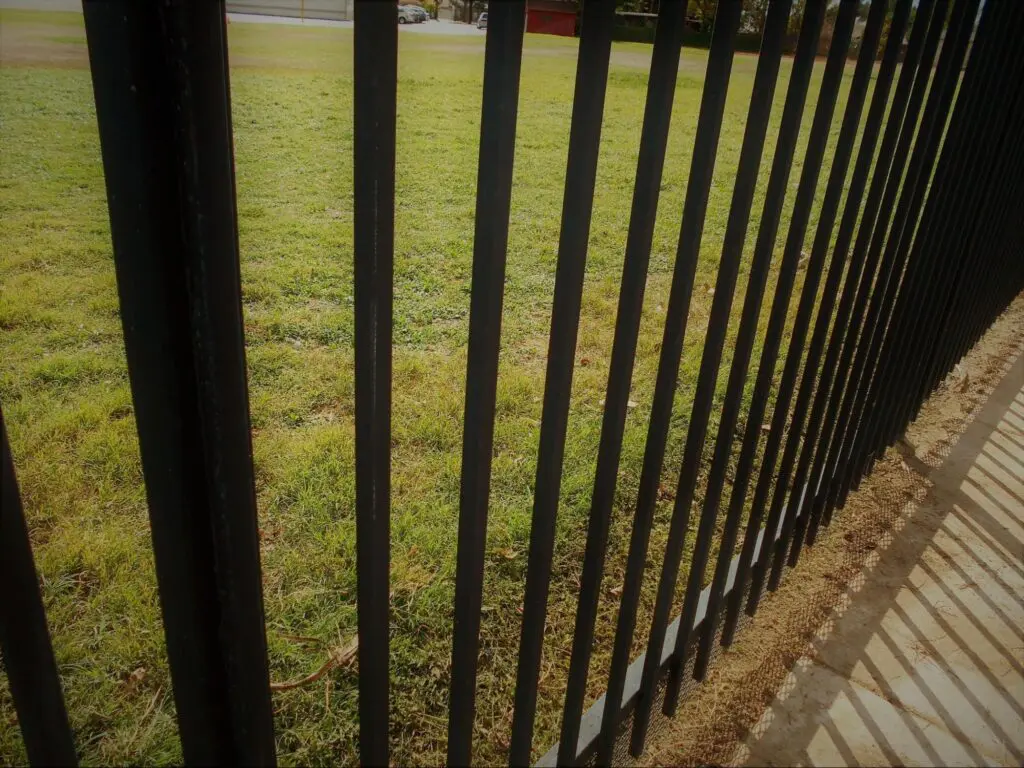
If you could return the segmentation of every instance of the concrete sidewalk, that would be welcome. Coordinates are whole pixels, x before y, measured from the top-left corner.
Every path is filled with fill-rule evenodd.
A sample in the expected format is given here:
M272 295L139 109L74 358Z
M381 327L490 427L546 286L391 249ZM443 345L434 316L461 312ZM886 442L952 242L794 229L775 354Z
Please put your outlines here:
M910 504L886 545L881 547L811 645L814 651L800 659L736 758L749 765L1022 765L1024 759L1024 357L1019 354L965 432L940 461L927 463L906 447L903 460L932 483L924 497Z

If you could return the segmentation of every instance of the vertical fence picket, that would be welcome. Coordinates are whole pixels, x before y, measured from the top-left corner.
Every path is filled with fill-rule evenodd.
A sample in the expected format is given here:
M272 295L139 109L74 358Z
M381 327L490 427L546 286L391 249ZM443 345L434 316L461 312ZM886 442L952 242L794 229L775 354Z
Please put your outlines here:
M873 282L889 217L901 182L906 161L916 131L918 114L926 92L947 6L946 0L939 0L926 8L933 14L926 20L927 11L918 14L914 29L928 29L923 38L920 65L915 68L909 65L909 53L903 69L913 81L906 110L900 123L891 166L884 156L885 142L879 158L884 160L881 167L877 166L850 263L861 270L859 284L848 274L839 312L843 314L847 288L855 292L850 325L845 318L834 323L831 343L843 352L839 366L829 367L831 354L827 353L822 382L852 354L852 349L841 342L845 335L856 333L863 315L868 289ZM787 488L782 473L775 480L775 488L767 520L765 549L752 570L747 613L752 615L757 609L774 550L780 549L789 538L800 510L807 469L803 455L791 488ZM832 388L841 388L843 384L841 377L833 376ZM809 452L812 434L809 429L803 450ZM780 521L783 526L779 542L773 540ZM791 495L788 507L782 504L788 490ZM819 383L818 396L824 395L823 383ZM795 439L796 433L791 430L789 440ZM829 432L827 417L824 431Z
M263 610L243 333L224 3L147 3L88 0L84 11L105 175L122 323L152 530L158 584L182 746L186 763L274 764L275 752Z
M2 411L0 409L0 582L3 586L3 596L0 600L0 649L28 758L33 765L76 765L77 760L42 601L27 527L24 515Z
M928 316L941 292L945 267L960 241L972 231L980 215L966 216L978 184L978 175L988 168L988 159L1001 145L1003 122L1013 100L996 97L996 90L988 91L974 79L985 64L1005 74L1013 73L1015 62L989 45L992 14L983 10L983 20L971 45L971 60L943 144L943 151L930 185L920 224L894 304L890 320L884 331L877 363L865 373L865 385L861 401L855 407L858 417L851 444L848 466L844 466L839 501L841 505L851 484L857 480L864 465L876 445L876 428L900 398L898 392L890 392L893 370L890 364L893 354L900 354L900 369L909 375L915 350L923 346L918 320ZM999 24L1014 24L1016 5L1004 6ZM955 174L958 184L949 184L950 174ZM994 86L1000 78L985 77ZM883 391L892 396L880 400L879 395Z
M658 369L624 579L605 702L598 761L604 763L611 762L632 643L656 499L666 448L672 407L681 360L694 281L720 134L739 18L730 14L729 6L722 6L727 11L717 16L696 133L674 271L667 309ZM737 177L742 197L735 209L737 218L748 219L781 57L782 43L792 3L782 0L769 6L754 85L748 122L752 126L746 135Z
M775 471L775 455L782 438L786 414L777 406L759 474L738 567L735 589L730 599L723 628L723 643L731 643L749 580L753 578L746 610L752 615L759 601L761 584L753 559L760 526L773 484L775 488L768 511L759 563L769 555L783 509L783 502L792 470L796 462L808 408L814 400L794 485L800 485L808 472L803 462L809 459L809 447L820 425L825 393L832 383L840 348L834 333L822 364L821 357L828 337L833 305L841 282L843 286L833 328L841 328L847 323L864 261L865 240L859 238L849 258L850 267L843 282L842 268L857 222L862 199L851 194L848 198L836 241L822 305L819 309L779 469ZM868 231L878 214L882 194L898 141L924 46L933 3L919 8L908 44L864 208L860 232ZM873 152L872 135L866 139L871 150L862 149L858 158L860 190L866 185ZM885 110L885 100L875 98L872 109L876 112L878 126ZM800 362L789 352L786 365L795 377ZM894 68L898 49L892 52Z
M803 245L829 130L845 68L857 3L843 0L836 19L807 144L807 148L782 257L779 263L773 314L775 322L765 335L764 349L769 352L779 343ZM767 281L771 252L767 250L760 254L756 249L746 287L740 324L733 349L733 361L719 425L723 438L717 446L705 499L716 497L723 482L739 407ZM683 602L682 615L666 698L666 715L675 713L682 671L688 656L689 642L717 521L717 503L713 502L701 512L690 562L690 571ZM774 368L774 354L770 362Z
M956 91L979 0L957 0L952 12L926 105L886 242L877 279L869 301L866 318L850 370L850 387L846 388L833 438L822 466L819 483L814 483L809 514L790 517L793 525L786 530L775 555L770 578L772 588L778 585L787 551L790 568L797 563L808 524L813 519L816 525L822 514L830 514L841 487L841 462L846 461L851 445L850 425L858 416L855 407L866 382L864 376L869 362L876 359L913 232L928 185L932 168L940 145L950 103Z
M864 100L868 80L873 75L875 51L881 33L871 14L884 12L886 3L875 0L865 30L836 152L795 318L762 460L762 467L773 468L777 457L812 315L818 302L817 293ZM778 344L768 344L778 318L774 300L765 345L762 351L734 477L707 609L708 620L701 633L695 671L700 676L706 672L718 626L725 590L762 428L762 422L772 384ZM911 6L911 0L900 0L894 8L885 50L876 78L875 88L862 136L862 143L850 182L847 209L854 211L852 216L844 212L821 299L819 312L822 317L831 317L855 216L866 182ZM816 330L807 352L807 366L817 367L825 334ZM761 521L754 503L750 514L747 540L752 545ZM728 620L723 628L722 643L729 644L731 636L731 626ZM742 591L745 579L738 572L734 582L736 594Z
M1013 25L1017 20L1016 5L1001 5L1002 18L994 22L992 10L984 11L972 47L971 61L944 142L942 155L929 191L928 200L888 328L872 381L860 409L862 416L844 478L844 488L857 481L877 449L891 441L885 422L895 418L904 393L916 389L908 381L916 371L916 361L930 345L925 339L938 322L936 317L955 261L964 240L969 239L982 215L977 201L992 176L995 159L1004 154L1005 123L1011 116L1013 99L1000 98L997 89L1000 78L994 73L1014 73L1016 64L1007 45L997 49L988 41L993 23ZM816 529L812 527L807 532L807 543L813 543ZM904 386L895 387L896 377L904 380Z
M738 184L734 192L735 209L731 210L710 311L696 390L687 429L687 436L646 649L643 677L631 735L631 752L635 757L643 751L661 665L662 650L690 517L713 399L746 233L750 204L745 190ZM807 2L784 107L755 250L755 261L768 260L773 249L822 24L824 20L826 2ZM680 675L673 655L665 701L666 715L674 708L674 692ZM758 166L765 138L757 125L751 135L750 158ZM680 633L686 633L686 616L680 621Z
M558 756L559 765L574 765L577 759L577 748L610 523L647 274L684 28L686 3L681 0L666 0L660 7L653 50L618 306L596 470L562 719Z
M979 271L972 257L976 253L1001 255L1001 242L1007 230L1013 230L1006 225L1019 191L1019 177L1010 170L1020 163L1022 153L1018 147L1014 158L1012 148L1008 153L1013 160L1008 164L1000 157L998 163L1002 171L1001 183L991 185L988 195L997 205L983 205L977 224L973 247L965 250L951 294L939 316L930 353L922 363L922 374L916 388L909 393L901 414L902 423L893 427L897 431L902 428L902 424L916 418L918 408L961 354L963 331L969 324L965 319L974 316L970 309L979 298L979 287L987 282L983 279L977 279L978 274L987 274L991 277L1008 279L1002 280L998 292L1003 295L1012 294L1016 287L1013 279L1014 269L1005 274L997 268L989 272ZM1011 118L1009 135L1014 136L1013 129L1020 130L1021 113L1024 109L1020 95L1019 84L1024 75L1020 70L1024 60L1017 58L1017 81L1009 80L1002 84L1003 89L1012 89L1016 86L1017 111ZM1009 266L999 262L996 255L990 266ZM1003 44L1012 50L1012 36ZM1024 19L1017 19L1017 29L1024 24ZM997 83L992 90L998 95L1000 89ZM1010 262L1016 265L1018 275L1020 271L1019 262Z
M469 765L471 758L487 514L489 495L500 335L522 47L525 23L525 1L511 1L490 6L486 43L470 317L456 577L447 762L452 765Z
M510 750L510 766L526 765L530 758L557 514L590 224L594 196L602 120L610 59L615 0L586 0L583 10L559 244L536 477L536 484L522 624Z
M694 640L693 677L703 680L721 621L721 644L732 643L743 604L752 616L921 406L1024 285L1024 5L983 0L894 0L878 75L873 75L890 0L872 0L846 101L739 555L734 553L858 10L858 0L840 0L802 163L724 521L718 519L827 1L807 0L793 63L674 637L670 622L793 0L771 0L768 8L645 655L629 662L740 21L742 0L719 0L698 119L609 671L608 691L585 717L583 709L685 21L684 0L663 0L658 11L559 742L541 762L613 762L630 711L629 751L639 757L666 672L665 715L674 714ZM274 765L275 760L244 340L224 2L83 0L121 317L148 504L162 616L184 762ZM361 763L387 766L389 755L390 498L398 7L372 0L354 0L354 352L360 742ZM501 327L526 0L490 4L485 52L459 511L447 759L452 766L471 764ZM586 0L574 91L509 755L511 765L528 765L531 756L569 409L615 16L615 0ZM77 760L42 601L3 414L0 410L0 649L30 762L73 764ZM834 244L831 243L856 141L861 139ZM717 529L722 524L712 583L703 588ZM876 78L864 127L860 123L871 80Z
M354 16L354 304L357 566L359 645L359 712L361 761L365 765L389 764L389 565L392 325L397 68L397 8L394 4L356 0Z
M765 402L769 391L810 216L810 209L818 183L853 26L852 10L838 16L809 136L805 157L763 343L756 386L751 401L744 438L756 449ZM708 480L684 604L682 630L677 636L678 665L685 666L689 636L702 586L727 470L757 328L761 302L767 280L768 258L758 262L754 259L749 279ZM805 272L804 291L813 301L832 231L867 88L874 67L875 53L887 5L886 0L874 0L866 23L857 64L819 218L817 232ZM739 521L738 516L725 527L731 531L731 539L723 533L717 570L721 579L725 578ZM706 628L694 668L695 679L704 679L712 640ZM789 346L801 350L804 340L799 326L792 331ZM718 622L709 601L706 627L714 627Z
M769 589L774 589L795 533L813 513L817 493L828 484L824 469L829 451L839 433L837 425L843 418L843 404L854 387L849 372L855 361L857 342L868 328L869 308L876 280L885 280L886 263L884 259L888 234L894 221L898 228L902 217L897 214L896 207L904 183L913 186L908 169L912 148L920 159L926 126L922 108L932 80L933 67L946 24L949 3L939 0L935 4L926 35L921 65L917 71L893 162L885 179L881 205L877 220L862 219L854 254L866 254L848 324L835 324L831 343L841 350L829 391L819 388L819 395L827 405L820 432L805 443L797 473L789 492L789 504L783 507L782 501L787 491L780 483L775 484L779 501L773 500L773 505L785 510L781 536L770 557L766 557L755 572L755 588L750 598L754 600L765 580L769 579Z

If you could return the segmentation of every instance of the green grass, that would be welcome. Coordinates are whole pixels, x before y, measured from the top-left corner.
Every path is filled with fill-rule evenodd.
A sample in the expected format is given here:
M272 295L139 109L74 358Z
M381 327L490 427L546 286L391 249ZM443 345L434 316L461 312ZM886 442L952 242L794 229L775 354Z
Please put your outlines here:
M163 640L144 494L119 322L101 162L80 16L3 11L0 80L0 243L0 388L64 689L84 762L178 762L181 758ZM244 305L271 675L290 680L318 668L330 647L347 641L356 628L352 386L352 39L349 30L234 24L229 29ZM483 51L482 38L401 35L396 224L392 560L392 749L396 764L444 761L465 368ZM577 41L528 35L522 70L479 661L475 759L501 762L507 749L566 155ZM569 427L535 742L540 751L557 738L636 162L650 47L616 43L609 82ZM707 52L686 49L680 71L651 261L609 552L589 688L592 697L603 691L668 294ZM757 57L735 59L665 468L665 489L653 532L635 650L642 648L662 553ZM274 696L278 753L285 764L353 762L358 747L355 669L341 669L319 684ZM790 69L783 64L730 332L734 334ZM25 760L6 680L0 683L0 762ZM819 61L813 80L776 253L781 251L823 64ZM833 127L834 139L853 67L849 68Z

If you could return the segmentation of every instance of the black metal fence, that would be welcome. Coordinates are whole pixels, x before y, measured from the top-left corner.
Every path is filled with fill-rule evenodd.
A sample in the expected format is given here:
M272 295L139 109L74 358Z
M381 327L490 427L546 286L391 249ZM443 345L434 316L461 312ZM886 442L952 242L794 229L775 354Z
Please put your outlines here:
M1024 3L990 0L873 0L863 30L834 153L827 158L832 123L858 11L856 0L841 0L836 14L822 0L808 0L786 94L712 456L708 467L701 462L793 0L772 0L767 15L646 654L629 659L694 279L740 20L740 0L719 0L694 146L606 694L584 714L589 664L685 17L685 2L662 2L654 46L559 744L542 761L611 763L626 723L632 723L629 751L643 751L654 704L673 714L684 676L705 677L716 642L728 645L742 613L753 615L765 589L774 590L925 399L1024 285ZM155 561L184 760L190 763L270 764L275 760L262 597L238 262L233 146L223 3L85 0L85 16L113 239L120 307L155 549ZM363 763L385 766L389 761L389 474L396 83L396 6L355 0L355 205L356 515L358 552L359 724ZM487 518L517 103L524 28L524 2L491 2L487 32L470 321L447 757L452 764L470 764ZM564 450L615 4L609 0L586 0L569 145L509 762L526 764L533 753L533 728ZM39 591L6 432L3 437L1 649L29 757L34 763L74 763L76 757ZM762 307L781 223L789 223L724 517L720 508ZM782 213L822 25L832 24L832 37L789 218ZM806 270L779 383L773 381L800 262ZM696 528L682 606L672 605L686 538ZM830 167L809 255L802 255L822 168ZM699 476L707 469L703 504L690 525Z

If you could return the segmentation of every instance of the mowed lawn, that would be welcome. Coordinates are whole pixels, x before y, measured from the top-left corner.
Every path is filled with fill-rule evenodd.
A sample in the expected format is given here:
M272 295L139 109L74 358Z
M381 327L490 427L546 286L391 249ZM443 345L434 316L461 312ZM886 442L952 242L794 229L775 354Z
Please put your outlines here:
M0 390L64 689L81 756L86 763L181 761L160 616L143 483L121 336L102 170L81 16L5 11L0 19ZM310 674L355 634L352 294L352 34L345 29L232 23L229 29L244 307L271 677L280 682ZM395 764L444 762L465 372L484 38L401 34L397 173L392 544L392 747ZM547 344L578 41L527 35L522 72L486 559L474 757L486 764L505 760L511 715ZM616 43L609 80L565 462L535 743L538 753L557 739L647 83L650 46ZM591 697L603 691L702 87L707 52L685 49L678 79L591 674ZM757 58L739 54L734 64L644 590L635 652L645 641ZM357 753L357 679L353 664L316 683L273 694L278 752L284 763L353 762ZM730 332L734 335L791 63L783 64ZM0 763L25 760L7 681L0 675ZM776 252L781 252L823 63L817 62ZM833 124L834 143L853 68L850 64Z

